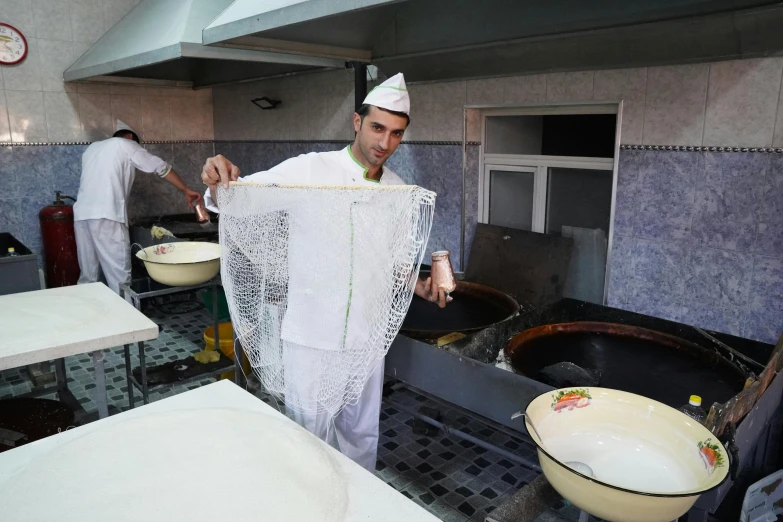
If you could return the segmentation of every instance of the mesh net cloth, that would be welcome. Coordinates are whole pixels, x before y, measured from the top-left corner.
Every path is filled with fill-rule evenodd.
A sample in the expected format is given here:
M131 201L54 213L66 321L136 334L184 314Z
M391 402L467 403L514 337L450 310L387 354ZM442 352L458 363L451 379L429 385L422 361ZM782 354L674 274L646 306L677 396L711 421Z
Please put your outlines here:
M414 186L344 187L294 186L237 182L219 190L221 271L235 333L256 375L269 392L284 399L287 408L304 413L337 415L346 404L356 404L368 379L390 347L406 315L430 233L436 193Z

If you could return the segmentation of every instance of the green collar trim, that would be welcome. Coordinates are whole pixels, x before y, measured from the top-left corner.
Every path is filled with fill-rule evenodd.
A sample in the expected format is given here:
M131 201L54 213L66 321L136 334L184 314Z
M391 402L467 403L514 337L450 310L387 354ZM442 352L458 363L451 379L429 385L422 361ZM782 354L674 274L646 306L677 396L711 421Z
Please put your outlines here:
M375 183L380 183L380 180L376 180L366 177L369 170L366 166L356 159L351 150L351 145L348 145L346 149L350 158L363 170L363 178L368 181Z
M390 89L399 91L403 92L407 92L407 89L400 88L391 86L379 85L375 87L369 92L375 91L373 90L378 89Z

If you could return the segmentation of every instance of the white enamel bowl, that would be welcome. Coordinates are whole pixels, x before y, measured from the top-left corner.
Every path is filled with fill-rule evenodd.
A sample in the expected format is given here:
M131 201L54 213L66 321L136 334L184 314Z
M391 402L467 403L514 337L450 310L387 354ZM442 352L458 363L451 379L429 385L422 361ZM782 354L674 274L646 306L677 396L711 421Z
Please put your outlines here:
M188 286L200 284L210 280L216 276L220 269L220 246L214 243L204 242L177 242L151 246L139 251L136 255L138 259L142 260L151 278L160 283L171 286Z
M540 464L548 482L566 499L584 511L611 522L670 522L685 514L702 494L718 486L727 478L729 462L725 448L708 429L675 409L639 395L603 388L559 389L542 395L532 401L526 410L525 421L527 430L537 447ZM595 477L591 478L568 466L565 462L581 462L590 467Z

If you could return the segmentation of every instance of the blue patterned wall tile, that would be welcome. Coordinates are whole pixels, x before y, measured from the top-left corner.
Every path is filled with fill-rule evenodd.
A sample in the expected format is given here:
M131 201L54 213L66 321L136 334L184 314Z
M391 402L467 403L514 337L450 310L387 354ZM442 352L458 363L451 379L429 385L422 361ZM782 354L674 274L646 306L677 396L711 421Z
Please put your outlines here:
M5 232L10 233L16 238L21 240L24 234L24 227L21 208L21 201L16 198L0 198L0 232Z
M257 171L268 170L288 159L295 156L293 155L291 144L287 143L268 143L263 149L263 155L255 156L255 149L251 152L252 166Z
M54 200L47 194L42 192L41 195L34 197L24 197L20 199L22 221L24 227L21 240L22 238L23 243L36 253L42 253L41 245L42 241L41 239L40 222L38 216L41 209L50 204Z
M54 195L53 182L53 174L51 167L49 146L22 146L13 148L12 161L15 165L18 174L19 190L19 197L34 197L46 193L52 199Z
M692 237L694 241L702 245L729 250L744 251L750 251L755 242L757 228L755 213L756 200L749 191L738 189L734 183L723 185L707 186L699 189L694 206L692 226Z
M729 305L743 307L747 305L753 266L753 258L752 254L705 248L691 248L690 255L690 275L685 288L685 294L691 300L718 305Z
M633 276L630 282L635 295L637 290L647 293L658 293L664 296L681 296L685 286L690 278L690 268L688 264L688 246L678 243L667 243L644 240L637 240L633 245L631 251L631 261Z
M762 193L762 188L759 181L765 179L769 159L769 155L754 153L706 153L705 158L705 182L698 187L693 216L692 229L692 238L702 245L731 250L750 251L754 246L757 227L757 210Z
M429 188L428 183L429 178L434 169L432 155L434 145L401 144L387 162L390 169L402 178L406 183L419 185L425 188Z
M16 165L13 160L13 147L0 147L0 192L3 198L12 198L19 197L20 191L20 185L19 174Z
M155 143L151 144L144 144L144 147L149 153L154 155L166 162L171 163L173 154L173 144L169 143Z
M53 188L60 191L65 195L69 195L73 197L77 197L80 183L82 164L82 156L87 147L82 145L70 145L66 146L50 146L50 167L53 173Z
M696 185L703 175L703 157L701 153L689 152L669 152L647 151L639 171L636 195L636 216L633 222L634 236L645 238L663 240L683 240L689 238L691 217Z
M760 203L758 207L758 221L765 223L783 225L783 155L779 154L775 154L770 157L768 166L762 180L756 180L756 183L760 185Z
M624 308L629 301L630 282L633 280L633 250L637 240L631 237L614 234L612 244L609 277L609 285L607 299L609 306L620 308Z
M682 296L663 295L654 291L638 289L634 289L624 309L646 315L674 321L680 321L682 313L681 306Z
M622 150L619 157L617 187L615 203L614 234L632 234L634 221L638 209L637 202L637 190L639 174L644 165L645 151L633 150Z
M213 156L213 148L211 143L175 143L172 148L172 155L170 161L173 168L182 178L191 189L202 192L204 187L200 175L207 158Z
M754 253L765 256L783 258L783 225L764 223L759 223L756 237L756 241L753 248Z
M761 195L757 210L758 228L755 243L753 247L753 252L761 255L775 257L783 257L783 155L776 154L771 156L769 166L762 180L758 182Z
M742 325L747 313L744 307L713 301L703 301L695 300L684 297L680 322L693 325L710 330L738 336L742 334Z
M750 303L747 319L743 325L742 336L769 343L776 343L783 332L783 273L783 259L777 259L759 256L755 256L753 275L750 292Z

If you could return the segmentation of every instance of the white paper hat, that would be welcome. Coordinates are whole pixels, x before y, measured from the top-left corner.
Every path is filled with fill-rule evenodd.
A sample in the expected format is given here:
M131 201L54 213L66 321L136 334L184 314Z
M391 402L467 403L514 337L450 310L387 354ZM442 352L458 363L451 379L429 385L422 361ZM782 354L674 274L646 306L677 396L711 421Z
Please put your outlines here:
M141 141L141 135L134 129L122 121L118 119L116 122L115 128L115 132L122 130L127 130L133 132Z
M368 94L363 103L376 106L388 110L410 114L410 100L402 72L398 73L377 86Z

